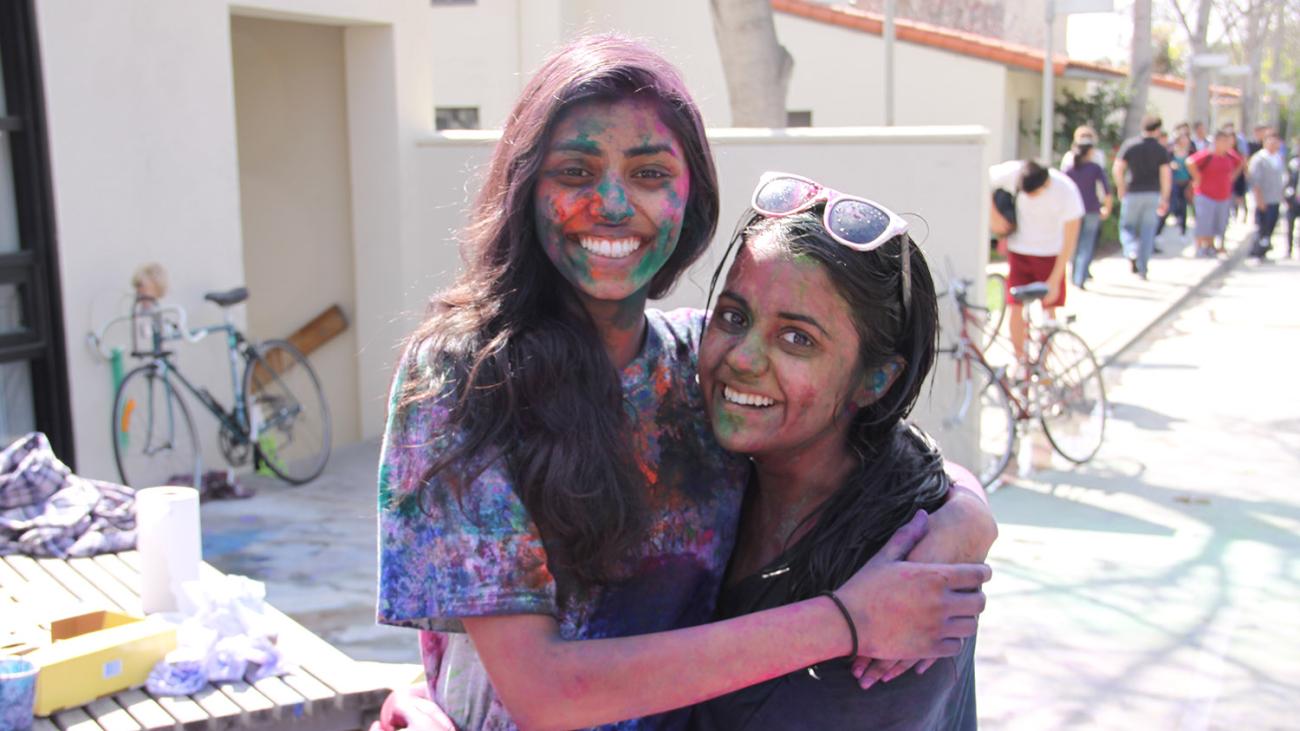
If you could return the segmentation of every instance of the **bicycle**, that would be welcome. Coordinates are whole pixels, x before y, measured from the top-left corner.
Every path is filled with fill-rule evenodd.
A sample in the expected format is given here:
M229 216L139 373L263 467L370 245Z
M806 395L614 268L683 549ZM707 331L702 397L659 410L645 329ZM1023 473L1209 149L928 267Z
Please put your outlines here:
M131 322L131 357L146 361L125 374L115 391L111 421L111 438L121 483L137 488L182 483L199 487L203 468L193 420L176 384L181 384L219 423L219 447L226 460L235 467L246 463L251 455L255 469L264 466L287 483L301 485L319 476L328 460L332 434L329 410L318 378L303 354L289 341L274 339L256 343L246 338L232 323L230 308L248 299L247 289L207 293L204 298L221 308L224 323L189 329L185 310L178 306L160 306L149 297L137 298L130 314L115 318L88 336L93 348L106 357L102 345L106 331L116 323ZM228 411L205 387L194 385L178 368L165 344L182 340L193 343L217 332L225 333L234 404Z
M998 336L1007 311L1005 304L1007 292L1007 281L1005 276L999 273L986 274L985 285L985 303L981 308L971 310L975 313L985 313L979 320L979 329L983 335L981 346L986 350L994 343Z
M1010 379L1007 366L992 366L985 356L983 344L970 334L987 319L967 298L973 284L972 280L954 280L949 292L958 309L960 326L955 344L939 350L951 358L957 378L953 404L941 421L941 431L954 433L962 430L977 418L978 461L976 473L982 485L991 492L998 487L1015 451L1021 429L1038 420L1055 452L1076 465L1088 462L1098 451L1104 438L1107 407L1103 378L1096 357L1084 340L1065 325L1056 321L1039 325L1031 312L1022 378ZM1022 304L1030 304L1041 313L1041 300L1049 291L1045 282L1010 288L1011 297Z

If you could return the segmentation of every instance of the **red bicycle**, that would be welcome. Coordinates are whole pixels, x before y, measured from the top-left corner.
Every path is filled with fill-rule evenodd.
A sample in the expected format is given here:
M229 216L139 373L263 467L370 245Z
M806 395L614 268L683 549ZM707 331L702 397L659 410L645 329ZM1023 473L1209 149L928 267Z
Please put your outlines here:
M1014 454L1020 433L1037 420L1055 451L1069 461L1081 465L1094 457L1104 440L1107 405L1101 369L1091 347L1066 325L1073 321L1039 323L1042 298L1048 294L1048 286L1042 282L1011 288L1011 297L1026 306L1029 322L1025 361L1016 377L1010 376L1008 365L993 366L985 357L988 309L970 303L968 295L975 283L970 279L954 280L948 294L953 298L961 319L955 344L941 349L955 371L955 389L942 414L941 428L945 446L953 445L958 459L968 458L972 440L977 454L966 462L975 466L980 483L991 493L1001 485Z

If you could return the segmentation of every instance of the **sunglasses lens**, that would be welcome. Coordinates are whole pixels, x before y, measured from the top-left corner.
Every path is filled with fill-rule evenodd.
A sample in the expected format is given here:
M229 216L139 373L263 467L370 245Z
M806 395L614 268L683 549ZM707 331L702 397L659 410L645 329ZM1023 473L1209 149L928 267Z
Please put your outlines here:
M755 196L755 204L759 210L773 214L781 214L793 212L817 195L817 187L812 184L792 178L777 178L766 183L761 187Z
M858 244L867 244L879 238L888 228L890 221L888 214L878 208L859 201L843 200L835 204L829 213L828 219L832 232L845 240Z

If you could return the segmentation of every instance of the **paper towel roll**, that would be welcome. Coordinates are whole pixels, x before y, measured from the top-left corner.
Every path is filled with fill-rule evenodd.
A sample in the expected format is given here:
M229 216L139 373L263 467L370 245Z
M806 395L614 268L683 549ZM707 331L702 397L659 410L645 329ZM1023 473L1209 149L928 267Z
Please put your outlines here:
M145 613L177 611L181 582L198 579L201 556L201 535L198 491L188 487L156 487L141 489L136 493L137 543L141 568L141 597Z

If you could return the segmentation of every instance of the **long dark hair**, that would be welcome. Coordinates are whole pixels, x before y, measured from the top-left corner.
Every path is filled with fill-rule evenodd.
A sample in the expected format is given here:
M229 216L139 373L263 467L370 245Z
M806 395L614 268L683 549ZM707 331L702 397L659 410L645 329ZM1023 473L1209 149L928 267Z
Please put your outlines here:
M821 264L839 295L846 301L860 341L858 366L867 374L901 358L904 367L883 395L855 413L846 438L859 463L851 477L807 518L814 526L787 551L792 579L792 600L810 597L823 590L837 588L885 544L889 537L920 509L934 510L942 503L950 486L939 451L929 437L906 420L918 400L935 360L938 344L938 305L933 280L923 253L905 233L870 252L861 252L838 243L824 231L821 205L808 212L772 219L749 211L742 218L730 247L741 246L758 235L795 257L807 257ZM910 272L910 297L905 307L903 294L904 272ZM715 287L723 266L714 275ZM902 256L910 257L905 270Z
M486 454L503 456L515 490L540 530L552 569L589 584L616 578L620 560L643 541L645 480L637 466L619 378L590 319L572 288L542 251L534 228L533 195L553 127L564 112L582 102L652 99L685 152L691 183L681 234L673 254L650 282L650 297L663 297L711 241L718 217L717 179L701 116L677 71L663 58L637 42L611 34L582 38L553 54L533 76L510 115L461 239L464 267L452 287L432 298L428 316L409 338L407 353L421 352L431 368L411 370L398 402L399 413L429 399L444 399L450 406L449 427L462 437L459 447L439 455L423 481L421 497L435 475L462 496L475 475L465 473L467 464L480 464Z

